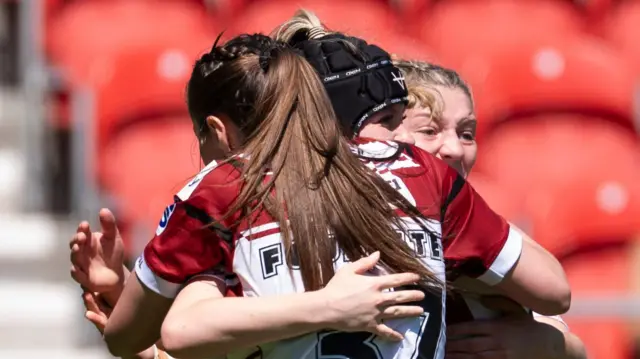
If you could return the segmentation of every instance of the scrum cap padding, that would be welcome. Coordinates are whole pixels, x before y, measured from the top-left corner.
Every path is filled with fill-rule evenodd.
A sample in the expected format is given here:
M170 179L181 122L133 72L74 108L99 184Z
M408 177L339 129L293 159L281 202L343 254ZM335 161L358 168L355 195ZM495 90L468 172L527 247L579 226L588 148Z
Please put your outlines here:
M388 53L376 46L368 44L362 40L340 35L328 35L319 40L307 40L293 45L302 51L305 57L317 71L323 81L336 113L344 129L350 134L356 135L366 122L369 117L390 105L407 101L408 94L401 71L394 66ZM349 49L345 41L355 45L356 51Z

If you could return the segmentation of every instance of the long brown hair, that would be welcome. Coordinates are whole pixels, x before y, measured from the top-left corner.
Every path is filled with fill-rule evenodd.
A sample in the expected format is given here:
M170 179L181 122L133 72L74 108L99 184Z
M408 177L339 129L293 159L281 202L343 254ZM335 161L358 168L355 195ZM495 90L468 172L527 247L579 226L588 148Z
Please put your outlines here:
M429 285L438 282L437 277L417 259L414 253L401 237L403 222L392 206L414 217L421 217L420 213L380 177L368 169L353 153L341 130L329 99L318 76L310 64L286 45L262 35L242 35L221 46L216 46L196 64L188 89L189 110L195 121L200 122L210 114L228 115L245 136L245 142L240 151L244 154L241 191L228 213L244 213L244 220L264 207L280 225L289 268L296 256L306 290L321 289L334 275L333 259L339 247L351 261L380 250L382 264L394 272L412 272L420 274Z

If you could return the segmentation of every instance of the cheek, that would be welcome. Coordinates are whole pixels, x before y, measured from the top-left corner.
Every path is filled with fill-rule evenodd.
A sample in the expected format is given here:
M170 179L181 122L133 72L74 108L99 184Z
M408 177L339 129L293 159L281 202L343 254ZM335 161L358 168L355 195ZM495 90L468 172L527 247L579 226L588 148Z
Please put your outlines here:
M423 134L414 135L416 148L417 147L425 151L435 155L437 154L441 146L441 142L437 139L431 138Z
M470 171L474 165L476 161L477 157L477 146L478 145L474 144L473 145L469 145L464 147L464 154L463 158L464 164L468 172L469 171Z
M360 132L359 131L358 137L365 137L373 139L382 140L393 140L394 136L392 131L378 124L371 124L364 126Z

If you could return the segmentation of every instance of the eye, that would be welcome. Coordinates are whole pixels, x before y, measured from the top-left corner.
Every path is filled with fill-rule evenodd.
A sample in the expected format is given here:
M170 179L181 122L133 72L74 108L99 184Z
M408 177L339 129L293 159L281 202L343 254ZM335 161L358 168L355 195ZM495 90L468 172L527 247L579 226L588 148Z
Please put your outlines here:
M475 140L475 133L474 131L466 130L461 133L460 134L459 136L463 141L468 142L474 142Z
M437 136L438 132L438 129L433 127L429 127L421 130L419 132L425 135L430 137L434 137Z
M379 123L385 125L392 124L394 119L394 116L390 115L385 115L384 118L383 116L379 122Z

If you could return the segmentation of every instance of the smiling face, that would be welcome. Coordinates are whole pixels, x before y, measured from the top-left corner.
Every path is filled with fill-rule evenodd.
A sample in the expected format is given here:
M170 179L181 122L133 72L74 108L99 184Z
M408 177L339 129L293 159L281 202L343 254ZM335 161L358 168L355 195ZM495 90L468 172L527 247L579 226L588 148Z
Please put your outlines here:
M477 154L476 131L476 120L472 104L467 94L461 88L444 86L435 86L436 98L442 102L440 107L442 110L439 116L432 117L430 109L417 105L405 111L405 117L403 121L403 126L405 130L411 133L416 146L435 155L446 162L463 176L467 177L476 161Z

